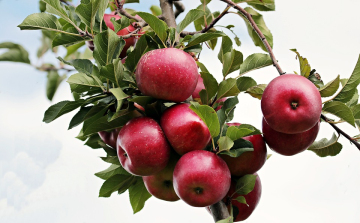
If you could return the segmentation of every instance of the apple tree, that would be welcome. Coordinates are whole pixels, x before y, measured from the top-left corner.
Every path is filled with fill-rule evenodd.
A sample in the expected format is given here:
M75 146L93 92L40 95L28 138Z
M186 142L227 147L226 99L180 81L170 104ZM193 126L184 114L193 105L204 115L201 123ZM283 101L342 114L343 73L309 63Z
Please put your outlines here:
M49 123L70 112L77 110L69 125L69 129L82 126L77 138L93 149L103 149L107 155L100 159L109 164L109 168L94 174L105 181L99 191L99 197L109 197L114 193L121 194L128 190L133 213L139 212L151 196L170 202L180 199L191 206L204 207L212 214L215 222L235 222L244 220L250 216L256 207L261 196L261 182L257 171L262 168L269 157L267 147L280 154L290 156L308 150L313 152L320 157L335 156L341 152L342 146L338 141L340 136L345 137L360 150L359 136L350 136L336 125L345 122L359 129L360 123L360 112L359 95L356 89L360 82L360 58L351 76L324 81L308 61L296 49L292 49L300 63L300 72L292 74L283 71L272 50L273 36L261 13L275 10L275 0L217 0L225 5L222 11L211 12L207 6L212 0L201 0L198 7L190 10L181 21L176 17L185 11L185 1L173 0L159 0L159 5L152 6L149 13L127 8L128 3L142 3L138 0L83 0L76 6L72 1L58 0L40 0L40 13L28 15L18 27L22 30L42 30L42 44L37 55L40 60L48 50L56 53L59 47L66 47L66 55L58 58L58 65L43 63L34 67L47 73L48 80L46 88L47 97L51 101L60 83L66 80L75 98L58 102L45 110L43 122ZM261 131L250 124L231 122L234 117L239 94L248 94L261 102L263 126ZM234 25L221 26L217 23L229 13L234 13L244 20L253 43L265 52L245 56L235 48L241 44L237 33L233 31ZM215 51L215 45L220 45L220 51L212 54L222 62L222 82L218 81L201 61L201 52L205 46ZM0 61L22 62L31 65L27 51L20 45L5 41L0 47L8 50L0 56ZM280 75L268 83L258 83L250 76L251 71L273 65ZM321 125L331 125L335 133L327 138L315 141ZM194 26L196 31L188 31L190 26ZM84 52L80 50L84 45L88 46ZM227 35L224 30L230 31L231 35Z

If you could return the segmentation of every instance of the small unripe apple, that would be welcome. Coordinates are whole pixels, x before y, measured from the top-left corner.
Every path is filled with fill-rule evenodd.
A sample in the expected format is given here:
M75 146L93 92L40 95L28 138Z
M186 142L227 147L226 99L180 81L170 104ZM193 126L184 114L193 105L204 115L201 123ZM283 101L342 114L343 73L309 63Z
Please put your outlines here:
M145 95L164 100L176 102L181 102L186 100L193 92L196 86L199 75L197 65L191 56L187 53L181 50L174 48L166 48L162 49L158 49L150 51L144 54L138 63L135 74L139 90Z
M267 158L267 149L263 138L260 134L258 135L254 135L243 137L243 139L250 141L253 145L254 151L250 152L246 152L242 153L239 157L231 157L227 155L219 155L227 164L231 173L231 175L236 176L242 176L248 174L253 174L260 170L264 164ZM228 126L240 126L240 123L227 123Z
M211 140L211 136L208 128L204 122L200 118L196 113L189 108L190 104L175 104L169 108L163 113L161 117L160 124L168 140L172 147L178 154L182 155L188 152L196 150L202 150L209 144Z
M121 165L130 173L134 175L144 176L153 175L159 172L165 168L169 160L171 149L158 123L153 119L146 117L139 117L129 121L126 125L121 128L117 140L117 152Z
M320 121L318 121L314 127L307 131L295 134L288 134L279 132L271 128L268 124L264 118L262 124L262 129L265 140L269 147L274 151L280 154L288 156L294 155L299 153L307 149L315 140L319 131L320 125Z
M230 172L225 162L217 155L208 151L202 150L195 150L182 156L175 167L174 174L174 188L176 193L183 201L192 206L199 207L205 207L220 201L227 193L230 187L231 179Z
M180 157L175 157L174 153L173 156L169 161L168 165L163 170L159 172L154 175L148 176L144 176L142 177L145 185L149 193L153 195L155 197L162 200L169 201L176 201L180 199L176 194L173 185L173 174L175 166L179 158Z
M300 133L308 130L315 126L315 124L319 121L322 108L322 103L320 94L318 90L312 82L303 76L292 74L285 74L273 79L269 84L264 91L261 102L261 108L265 119L271 128L279 132L290 134Z
M116 143L119 131L121 130L119 129L115 129L110 132L104 131L98 132L98 133L100 137L104 142L105 143L112 147L112 148L116 148Z

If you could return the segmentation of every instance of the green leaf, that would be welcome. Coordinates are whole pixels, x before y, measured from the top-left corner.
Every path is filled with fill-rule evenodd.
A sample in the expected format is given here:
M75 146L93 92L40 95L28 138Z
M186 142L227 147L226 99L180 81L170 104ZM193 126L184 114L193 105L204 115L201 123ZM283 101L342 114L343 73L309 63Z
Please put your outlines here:
M349 99L351 100L347 102L346 105L351 108L351 107L355 106L358 102L359 97L359 93L357 89L356 89L354 94L352 98L353 99Z
M21 45L9 42L2 42L4 43L0 43L0 49L8 49L8 51L0 55L0 61L3 61L18 62L30 64L29 55L28 53Z
M342 145L337 141L339 139L338 138L334 133L332 137L329 141L325 138L317 142L315 142L307 149L311 151L312 151L318 155L319 157L334 156L338 155L342 149Z
M261 11L275 11L275 4L274 0L247 0L246 3L255 8Z
M252 87L257 85L256 81L253 78L244 76L243 77L239 77L237 80L237 86L240 92L246 91L247 90Z
M145 203L151 196L151 195L147 190L142 180L138 180L135 185L132 185L129 189L129 195L130 201L134 214L140 211L144 207Z
M191 109L202 119L207 126L209 130L212 137L215 137L219 135L220 131L220 126L217 114L214 110L214 109L206 105L200 105L197 103L192 102L190 108Z
M107 6L109 2L109 0L82 0L80 5L77 6L75 11L83 23L87 25L92 30L93 30L95 22L97 12L101 7L102 12L99 15L101 19L100 21L102 21L103 15Z
M243 54L240 52L233 49L229 52L224 55L223 56L223 76L225 77L229 74L241 68L240 67L240 66L243 62Z
M84 104L86 102L83 100L80 100L76 101L63 101L53 105L49 107L46 111L44 115L43 122L48 123L49 123L61 116L74 110Z
M81 107L78 113L76 113L70 122L68 129L69 130L79 125L84 121L86 116L90 111L93 107L91 106L87 107Z
M234 143L232 139L227 136L224 136L220 137L217 143L218 143L219 148L219 152L226 151L228 151L233 147Z
M167 32L166 32L168 28L165 22L161 20L155 16L149 13L143 12L137 12L137 13L145 22L149 24L149 25L154 31L160 39L164 42L166 41L167 36Z
M307 59L302 57L296 49L291 49L291 51L295 52L297 54L300 64L301 77L302 76L303 76L307 78L309 77L311 71L311 67Z
M120 87L120 84L124 77L124 67L121 61L121 59L115 59L112 64L109 64L103 67L101 67L100 74L102 76L108 79L113 83Z
M255 149L250 147L248 148L239 148L228 150L230 151L224 151L220 153L226 155L227 155L234 158L241 156L243 153L248 152L253 152L254 150Z
M217 95L217 99L220 99L225 97L236 96L240 93L239 89L237 88L236 79L232 78L228 78L220 83L219 86Z
M117 105L116 112L113 116L113 118L117 117L117 116L120 111L122 105L123 99L128 98L129 96L123 92L123 91L120 87L118 88L114 88L110 89L110 92L116 97L117 101ZM110 119L111 122L114 119Z
M94 78L94 76L89 76L83 73L76 73L69 77L67 81L70 84L72 92L74 92L81 93L89 90L94 87L98 88L102 88L102 87Z
M116 33L117 33L121 30L129 26L130 25L130 21L127 17L123 16L124 17L119 18L121 19L115 20L115 18L111 18L111 22L113 23L114 27L115 34Z
M232 49L232 44L233 44L231 40L228 36L224 35L222 38L222 42L218 56L218 58L223 65L224 63L224 59L223 59L225 54L230 53L231 53Z
M216 80L210 73L202 72L201 73L201 77L203 80L204 85L206 90L207 97L206 104L211 98L215 96L218 90L218 84Z
M66 47L67 51L67 53L65 57L63 58L66 60L70 58L70 56L77 52L78 50L79 49L86 44L84 43L86 42L81 42L77 44L76 44Z
M319 91L321 95L321 97L329 97L336 93L337 89L338 90L340 82L340 75L338 75L337 78L336 78L328 83L324 86L319 89Z
M339 101L345 103L349 101L353 96L355 92L355 90L359 84L360 82L360 56L359 58L352 74L348 80L345 85L341 90L336 96L334 99L335 101Z
M60 76L57 71L53 70L51 71L49 71L47 77L46 94L48 99L51 101L52 100L57 89L60 84L66 77L66 75Z
M45 3L40 0L39 1L39 8L40 12L45 12L46 8L46 3Z
M248 89L246 92L247 93L251 95L253 97L261 100L263 93L267 85L265 84L260 84L255 86L254 86Z
M263 33L271 48L273 47L273 38L272 34L266 25L262 15L251 8L250 7L246 7L245 9L252 17L254 21L257 25L262 33ZM267 51L266 48L262 42L260 38L254 30L249 22L245 19L249 34L253 41L256 46L260 46L264 51ZM239 12L238 14L242 17L242 16Z
M125 45L125 41L120 37L120 39L115 32L110 29L107 29L107 30L95 36L94 41L94 47L95 45L94 54L94 58L97 62L99 65L104 66L112 62L113 60L118 58L122 50Z
M58 15L59 16L65 20L73 25L75 25L73 21L70 18L70 17L62 5L61 5L59 0L41 0L46 3L47 3L46 7L46 11L52 14Z
M84 59L75 59L70 61L66 61L62 58L61 57L57 57L60 61L66 64L74 67L78 72L83 73L89 75L91 75L93 71L93 64L90 60Z
M243 128L242 126L237 127L235 126L231 126L227 129L226 136L227 136L232 140L234 141L240 138L250 135L250 134L255 131L247 128Z
M207 41L227 35L225 33L218 31L214 32L208 33L201 33L193 35L186 46L185 45L185 49Z
M53 40L52 45L52 47L62 46L60 45L68 46L76 44L83 43L87 40L91 40L89 38L85 38L85 37L70 35L71 34L58 33Z
M244 75L244 74L254 70L259 69L264 67L269 66L273 64L271 57L267 54L256 53L247 57L240 67L240 75Z
M236 189L236 191L235 192L240 195L246 195L251 192L254 188L257 176L252 174L247 174L249 175L246 175L237 180Z
M154 16L160 16L162 13L162 11L160 7L156 5L152 5L150 8L150 10Z
M102 172L95 173L96 176L104 180L106 180L113 176L118 174L123 175L131 175L120 165L112 164L110 167L105 170L101 171Z
M113 192L120 190L125 190L131 187L134 182L136 178L135 176L131 175L124 175L119 174L115 175L106 180L101 187L99 193L99 197L110 197Z
M64 32L62 29L62 25L59 22L57 18L53 15L45 13L37 13L27 16L25 19L18 27L22 30L37 30L42 29L51 31ZM73 35L77 35L79 34L75 34Z
M237 201L238 202L246 205L249 206L246 201L245 197L243 196L239 196L234 199L231 199Z
M354 106L353 105L352 110L355 120L360 120L360 104L358 104Z
M196 20L204 16L205 14L206 13L201 10L197 9L194 9L190 10L182 21L177 25L176 30L179 34L180 33L189 25Z
M105 157L101 157L101 159L105 162L118 165L121 165L119 161L118 156L109 156Z
M230 216L228 218L215 222L217 223L233 223L233 218L234 217Z
M322 110L326 112L330 113L344 120L355 127L355 122L354 117L350 108L343 103L338 101L331 101L333 102L329 102L325 103Z

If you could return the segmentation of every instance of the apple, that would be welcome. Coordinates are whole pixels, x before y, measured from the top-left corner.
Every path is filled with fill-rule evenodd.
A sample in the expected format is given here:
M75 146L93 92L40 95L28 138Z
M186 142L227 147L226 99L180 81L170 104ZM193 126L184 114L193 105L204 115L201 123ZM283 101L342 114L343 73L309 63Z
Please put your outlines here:
M319 131L320 125L320 121L318 121L316 125L309 130L301 133L293 134L288 134L276 131L269 126L265 119L263 119L262 124L262 129L265 141L272 150L280 154L288 156L294 155L299 153L307 149L315 140Z
M176 201L180 199L176 194L173 185L173 174L175 166L179 158L174 156L169 160L169 161L168 165L162 170L154 175L148 176L142 176L145 186L150 194L159 199L167 201Z
M165 168L169 160L171 149L158 123L153 119L146 117L138 117L127 122L126 125L121 128L117 140L117 151L119 160L124 169L134 175L144 176L153 175L159 172Z
M165 110L160 119L160 124L168 141L176 152L181 155L191 151L204 149L211 141L211 136L208 128L206 125L195 112L191 110L189 104L176 104Z
M183 155L175 166L173 180L175 192L183 201L192 206L197 207L206 207L218 202L226 195L230 187L231 181L231 177L230 172L225 162L217 155L211 152L203 150L195 150Z
M150 51L143 55L141 59L139 60L135 74L139 90L145 95L164 100L176 102L181 102L186 100L193 92L196 86L199 75L197 65L193 58L187 53L179 49L173 48L165 48L163 49L158 49Z
M292 74L285 74L273 79L269 84L264 91L261 102L261 108L265 119L271 128L279 132L290 134L300 133L308 130L315 126L315 124L319 121L322 108L322 103L320 93L313 83L303 76Z
M222 98L216 101L216 103L219 103L224 102L228 99L226 97L224 98ZM217 111L221 109L223 105L218 105L215 109L215 111Z
M116 148L116 143L119 131L121 130L119 129L115 129L110 132L104 131L98 132L98 133L100 137L104 142L105 143L113 148Z
M227 155L219 155L227 164L231 173L231 175L236 176L242 176L248 174L253 174L260 170L264 164L267 158L267 149L263 138L261 134L257 135L253 135L244 137L242 138L249 141L253 144L254 151L250 152L245 152L238 157L231 157ZM227 123L228 126L240 126L240 123Z

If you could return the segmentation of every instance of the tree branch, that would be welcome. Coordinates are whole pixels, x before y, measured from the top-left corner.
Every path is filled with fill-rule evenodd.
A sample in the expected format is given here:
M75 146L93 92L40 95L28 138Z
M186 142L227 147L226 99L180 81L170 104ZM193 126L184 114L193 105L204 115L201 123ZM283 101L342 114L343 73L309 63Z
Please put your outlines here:
M225 203L223 201L219 201L219 202L214 204L210 206L210 211L213 217L215 222L228 218L230 215L227 208Z
M185 7L183 3L179 1L175 1L173 0L173 3L176 9L175 14L175 18L177 18L181 13L185 11Z
M162 15L166 24L170 27L176 28L175 13L174 15L173 6L173 2L170 0L159 0L160 2L160 6L162 11Z
M229 7L226 7L224 11L217 17L206 27L202 30L194 32L189 32L185 31L181 32L180 36L183 37L187 36L188 35L194 35L200 33L205 33L215 26L215 25L222 17L228 13L228 11L231 7L232 6L227 6Z

